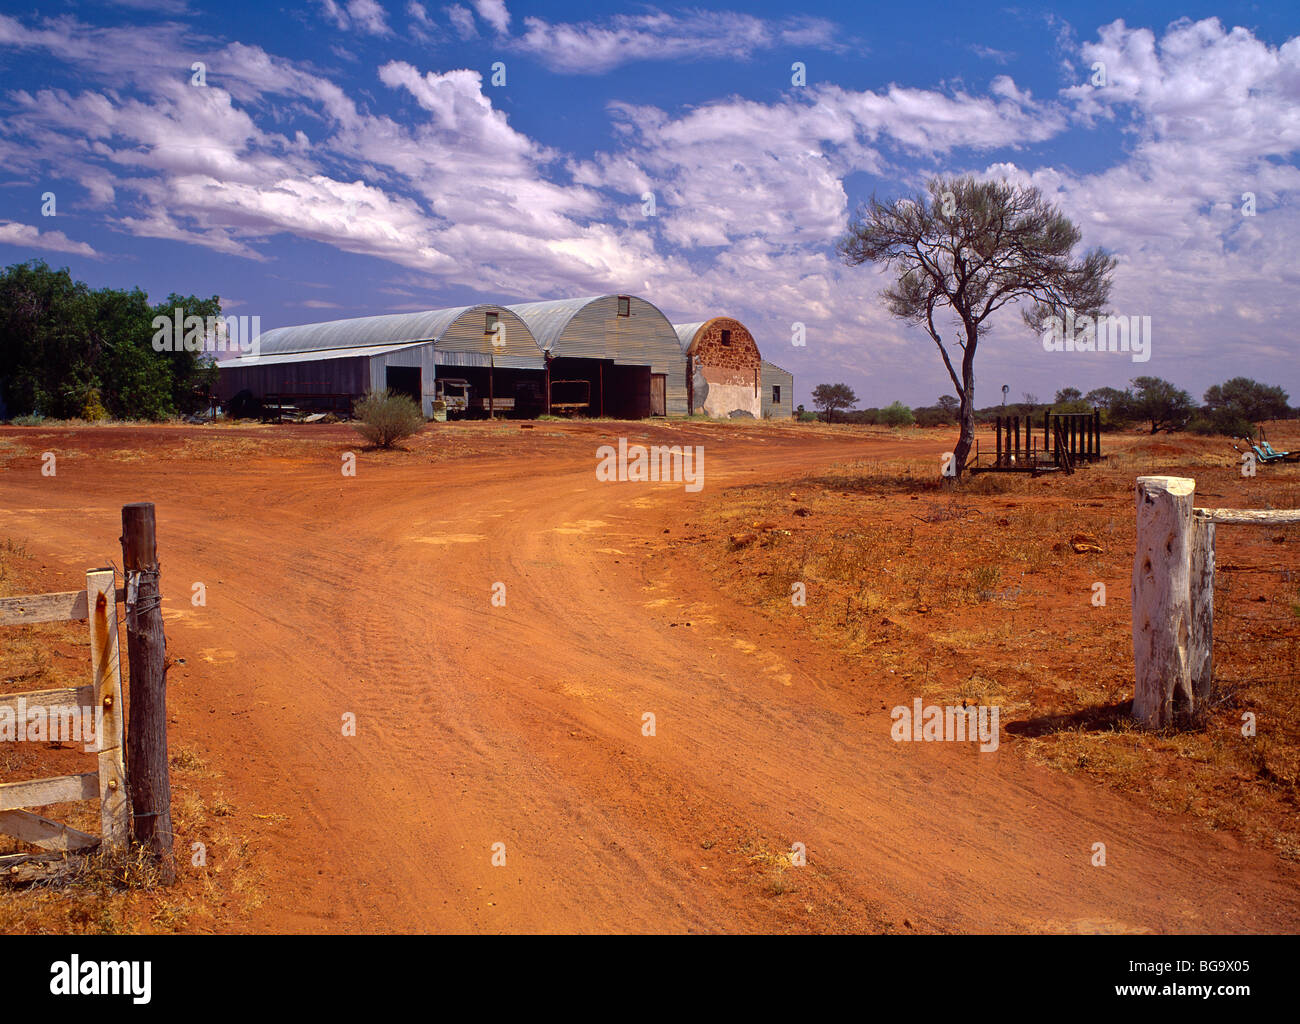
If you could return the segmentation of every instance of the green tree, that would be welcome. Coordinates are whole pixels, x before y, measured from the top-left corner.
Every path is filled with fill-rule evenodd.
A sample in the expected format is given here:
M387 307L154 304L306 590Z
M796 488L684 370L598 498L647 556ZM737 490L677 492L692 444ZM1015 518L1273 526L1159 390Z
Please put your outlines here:
M1134 418L1150 422L1152 435L1161 430L1170 431L1181 429L1188 421L1197 408L1187 392L1162 379L1149 376L1142 376L1132 380L1133 394L1129 409Z
M1101 387L1088 392L1084 397L1084 401L1091 405L1110 412L1121 412L1132 399L1131 393L1111 387Z
M953 453L959 475L975 439L975 359L980 337L991 327L990 316L1009 303L1025 303L1022 314L1028 327L1040 335L1054 316L1063 318L1066 309L1094 317L1102 312L1108 299L1115 258L1097 248L1077 260L1071 255L1081 239L1079 229L1042 196L1037 188L965 178L930 180L926 193L881 204L875 197L857 213L847 235L839 243L839 252L847 264L881 263L896 273L895 283L882 294L890 313L912 325L924 327L938 348L961 403L960 436ZM939 326L946 310L953 321L960 373Z
M157 352L153 345L155 315L170 317L178 305L187 316L220 317L220 299L173 295L155 308L142 290L91 289L83 283L74 281L67 269L54 270L40 260L7 267L0 275L0 389L11 416L37 412L51 417L72 418L102 410L116 417L157 419L192 410L205 402L204 393L217 379L216 366L203 353L184 350Z
M833 422L834 412L844 409L851 409L858 400L854 392L848 385L841 383L834 384L822 384L813 389L812 396L814 407L822 411L828 423Z
M53 271L42 260L9 266L0 275L0 385L10 415L39 414L56 417L75 417L83 407L86 393L94 384L93 355L85 341L93 304L87 286L72 279L68 269Z
M1054 399L1054 404L1062 404L1080 401L1083 397L1082 393L1079 389L1072 387L1066 387L1056 391Z
M192 351L183 349L166 354L170 381L170 403L175 412L190 413L207 406L210 394L219 381L219 372L215 359L210 353ZM207 298L173 293L154 310L154 316L172 316L176 308L182 309L186 316L199 316L208 321L222 316L220 300L216 295Z
M1289 397L1286 391L1278 386L1269 386L1244 377L1235 377L1219 385L1211 386L1203 395L1208 418L1214 423L1226 426L1239 424L1243 421L1248 424L1284 417L1289 413Z

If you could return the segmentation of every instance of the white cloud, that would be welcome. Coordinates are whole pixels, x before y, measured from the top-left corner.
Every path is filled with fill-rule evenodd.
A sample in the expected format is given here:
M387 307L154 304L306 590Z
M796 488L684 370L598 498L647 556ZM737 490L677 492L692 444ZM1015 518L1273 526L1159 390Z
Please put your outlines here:
M845 111L868 138L883 136L914 153L924 155L944 154L956 148L992 149L1046 140L1060 133L1067 125L1066 115L1054 105L1036 103L1028 93L1020 91L1008 76L997 76L990 87L991 96L975 96L960 90L950 95L930 90L892 86L880 93L869 90L854 92L835 86L820 87L819 96Z
M385 9L375 0L350 0L347 7L348 13L355 25L368 34L379 36L387 36L392 34L387 22Z
M106 0L111 4L126 8L146 11L156 14L160 13L176 15L186 13L190 10L187 0Z
M90 77L112 78L123 84L152 80L162 76L183 77L188 80L190 63L200 57L190 36L180 24L169 22L154 24L146 34L134 26L90 26L66 15L43 19L39 28L30 28L8 15L0 14L0 46L23 51L43 51L85 70Z
M34 226L11 221L0 221L0 244L4 244L98 258L98 253L87 243L70 240L62 231L41 231Z
M406 12L410 20L409 31L414 38L421 42L430 42L433 37L434 24L424 5L416 0L409 0L406 8Z
M475 11L479 17L492 26L497 33L507 33L511 17L504 0L471 0Z
M968 48L973 53L982 59L991 60L1001 65L1005 65L1016 56L1013 52L1002 50L979 44L971 44Z
M336 28L346 31L350 26L350 22L344 10L333 0L318 0L325 16Z
M1046 139L1065 127L1066 115L1054 105L1039 105L1004 75L993 83L994 98L893 87L883 93L821 86L792 91L787 98L771 104L735 98L702 105L674 118L655 108L613 104L611 110L621 128L622 149L573 165L575 181L637 197L645 191L656 191L664 240L687 248L727 246L748 235L776 245L829 244L845 229L848 203L842 180L852 172L883 173L889 164L884 151L904 150L935 158L956 148L990 149ZM635 216L629 203L626 216Z
M836 50L843 45L838 28L828 20L804 17L792 18L779 23L746 14L723 11L690 11L676 15L654 10L647 14L616 15L604 22L552 23L534 16L524 17L525 34L510 39L509 48L530 54L552 70L581 74L599 74L629 62L653 60L747 59L758 51L787 45Z
M460 4L454 4L444 9L447 16L460 38L465 39L476 38L478 34L472 11Z
M354 29L367 34L382 37L391 35L392 31L388 24L385 9L375 0L348 0L345 7L335 0L317 0L326 19L340 31L349 31Z

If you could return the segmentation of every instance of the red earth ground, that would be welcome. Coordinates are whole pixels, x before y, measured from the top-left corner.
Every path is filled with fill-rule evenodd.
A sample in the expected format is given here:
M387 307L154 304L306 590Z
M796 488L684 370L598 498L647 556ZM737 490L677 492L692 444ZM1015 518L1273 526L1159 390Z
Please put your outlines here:
M687 550L664 542L724 487L790 479L851 459L940 454L942 442L699 424L440 425L397 453L362 452L348 427L0 429L14 454L0 462L0 538L21 539L41 564L44 590L75 589L87 568L117 557L121 504L144 499L156 503L169 657L170 737L224 773L223 789L262 854L264 902L248 915L223 921L225 930L266 932L1295 931L1300 920L1296 867L1269 853L1073 777L959 744L893 743L882 704L910 698L893 681L859 678L837 654L721 596ZM617 439L706 446L706 489L697 495L679 485L597 482L595 448ZM773 874L797 843L807 849L807 867ZM57 477L41 476L41 452L59 454ZM1090 865L1096 841L1107 843L1108 868ZM355 478L339 472L346 451L359 452ZM191 606L193 583L207 585L207 607ZM343 736L344 714L356 715L356 736ZM492 604L495 583L505 583L505 607ZM645 713L655 715L655 736L642 735ZM505 866L492 865L496 843L504 844Z

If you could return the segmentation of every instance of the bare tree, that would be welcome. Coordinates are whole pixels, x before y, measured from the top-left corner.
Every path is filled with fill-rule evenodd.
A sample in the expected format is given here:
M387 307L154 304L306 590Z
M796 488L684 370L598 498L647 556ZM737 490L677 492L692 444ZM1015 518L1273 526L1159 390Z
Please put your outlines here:
M1028 327L1040 335L1055 316L1063 319L1068 308L1078 316L1099 316L1108 301L1115 258L1098 248L1075 260L1071 254L1082 236L1074 224L1045 199L1037 188L963 178L930 180L926 193L885 204L874 198L859 211L838 248L846 264L882 263L898 273L896 282L882 294L891 313L910 324L925 327L939 349L960 401L960 437L953 454L960 475L974 441L975 387L974 361L980 336L988 331L990 315L1008 303L1023 302L1022 315ZM960 353L960 374L935 318L944 316L941 307L947 307Z

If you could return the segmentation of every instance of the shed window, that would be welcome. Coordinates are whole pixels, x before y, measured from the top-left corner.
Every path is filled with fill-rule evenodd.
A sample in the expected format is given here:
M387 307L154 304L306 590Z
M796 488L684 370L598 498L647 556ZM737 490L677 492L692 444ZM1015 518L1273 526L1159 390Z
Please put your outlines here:
M775 384L772 388L772 405L778 405L781 403L781 386Z
M630 297L624 296L619 296L618 301L618 311L617 315L621 317L630 317Z
M721 329L721 345L730 347L731 342L731 329Z
M495 312L489 312L485 314L485 324L484 333L489 335L495 333L497 329L499 318L499 313Z

